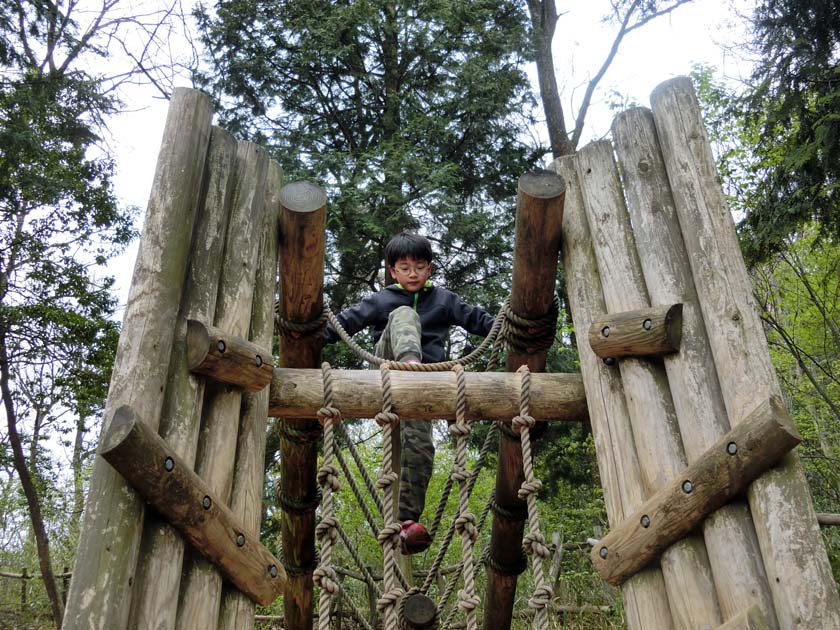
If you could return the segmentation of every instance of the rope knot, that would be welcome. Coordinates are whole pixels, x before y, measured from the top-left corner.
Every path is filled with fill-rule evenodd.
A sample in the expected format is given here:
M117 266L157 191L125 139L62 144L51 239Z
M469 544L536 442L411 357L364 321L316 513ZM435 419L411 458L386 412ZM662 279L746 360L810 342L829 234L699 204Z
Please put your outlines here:
M538 557L542 559L546 559L550 557L550 551L546 545L544 536L540 532L533 533L533 532L526 535L523 539L523 546L527 553Z
M389 524L384 525L377 535L378 542L383 545L389 541L394 539L394 537L398 537L400 532L401 532L402 526L400 522L395 521Z
M385 473L380 476L377 481L376 484L377 489L383 490L388 488L394 483L398 480L398 476L396 472L390 471L392 472Z
M339 472L337 468L329 463L320 468L317 475L317 479L322 488L329 487L332 491L337 491L340 489Z
M529 496L537 493L541 490L542 486L541 480L535 478L535 479L524 481L518 491L518 498L524 500Z
M330 406L323 406L317 412L317 416L319 423L323 426L329 421L335 426L342 420L341 413L336 407Z
M334 516L328 516L323 518L315 528L316 535L319 541L323 540L325 537L329 537L330 542L335 542L337 538L339 522Z
M467 436L471 433L471 429L470 425L465 422L461 423L457 422L449 425L449 430L450 434L456 437L463 437Z
M536 609L543 609L549 606L554 596L553 589L546 585L541 585L535 589L533 596L528 601L529 607Z
M473 541L477 539L478 532L475 525L476 519L475 515L469 512L464 512L455 519L455 527L459 534L466 533Z
M388 411L380 411L375 415L375 420L380 427L390 426L394 426L399 423L399 418L398 414Z
M314 570L313 575L314 582L320 587L332 595L338 593L339 587L335 570L329 566L319 566Z
M382 612L389 608L394 607L404 594L404 590L397 588L392 588L391 590L383 593L381 597L377 601L377 607L380 612Z
M530 429L534 427L536 423L536 421L534 417L530 415L517 415L512 419L513 428L516 433L520 433L523 428L527 428Z
M474 611L480 604L480 598L473 594L469 594L466 590L462 589L458 591L458 607L465 612Z

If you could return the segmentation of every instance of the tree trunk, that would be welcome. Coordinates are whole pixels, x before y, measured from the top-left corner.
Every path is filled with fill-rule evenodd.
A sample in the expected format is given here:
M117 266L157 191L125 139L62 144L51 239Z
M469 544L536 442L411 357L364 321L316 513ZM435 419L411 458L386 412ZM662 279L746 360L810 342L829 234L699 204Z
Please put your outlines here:
M40 503L34 483L24 455L23 446L17 428L17 415L13 404L10 384L10 369L6 341L6 334L1 334L0 339L0 386L7 419L9 439L12 448L14 465L19 477L26 499L37 547L39 566L51 605L53 617L58 628L62 625L64 603L59 592L50 563L49 542L41 511Z

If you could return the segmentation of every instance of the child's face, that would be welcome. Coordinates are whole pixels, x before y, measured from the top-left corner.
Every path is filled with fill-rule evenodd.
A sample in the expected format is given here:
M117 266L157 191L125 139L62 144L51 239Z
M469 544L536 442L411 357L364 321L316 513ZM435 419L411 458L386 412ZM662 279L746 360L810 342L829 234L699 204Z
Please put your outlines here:
M416 259L412 257L405 257L397 260L396 264L388 267L390 273L402 287L410 292L415 293L419 291L424 287L432 272L432 263L428 261Z

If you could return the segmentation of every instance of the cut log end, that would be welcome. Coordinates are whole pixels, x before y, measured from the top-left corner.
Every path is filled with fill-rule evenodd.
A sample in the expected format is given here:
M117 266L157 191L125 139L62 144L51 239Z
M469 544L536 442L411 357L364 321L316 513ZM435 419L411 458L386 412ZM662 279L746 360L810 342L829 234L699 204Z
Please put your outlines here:
M127 405L122 405L114 413L106 433L100 443L99 452L103 456L121 444L124 439L130 434L134 426L137 421L137 417L133 409Z
M280 194L280 203L282 207L293 212L304 213L311 213L324 208L327 202L326 194L323 189L316 185L305 181L299 181L288 184L281 189Z
M521 192L532 198L545 199L552 199L560 196L564 194L566 189L566 184L564 179L559 175L552 171L544 170L535 170L521 176L518 182L518 187Z

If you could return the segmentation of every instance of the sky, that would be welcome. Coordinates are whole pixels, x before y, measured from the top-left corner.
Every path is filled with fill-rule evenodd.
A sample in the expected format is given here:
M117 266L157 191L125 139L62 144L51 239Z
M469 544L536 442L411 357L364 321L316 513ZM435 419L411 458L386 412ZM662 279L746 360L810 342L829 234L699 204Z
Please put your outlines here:
M744 41L746 24L739 16L747 14L752 3L745 0L695 0L629 34L622 43L618 54L600 83L587 116L586 128L581 146L608 133L614 113L609 104L620 101L629 105L648 105L650 94L658 84L676 76L688 74L696 62L716 67L718 77L736 83L746 74L750 66L731 50ZM121 203L140 207L137 227L142 229L141 221L150 190L167 110L167 102L152 88L135 87L124 94L127 110L108 121L110 136L108 143L114 152L117 164L114 186ZM612 43L615 27L600 20L610 4L605 0L571 1L557 0L559 17L553 45L554 62L564 107L568 111L576 111L584 92L586 82L600 67ZM107 272L115 275L121 305L125 304L137 246L136 241L126 252L112 261ZM537 128L537 137L546 142L547 134L542 128ZM187 79L181 79L175 84L190 87ZM531 73L536 92L536 73L534 69ZM614 91L623 97L611 96Z

